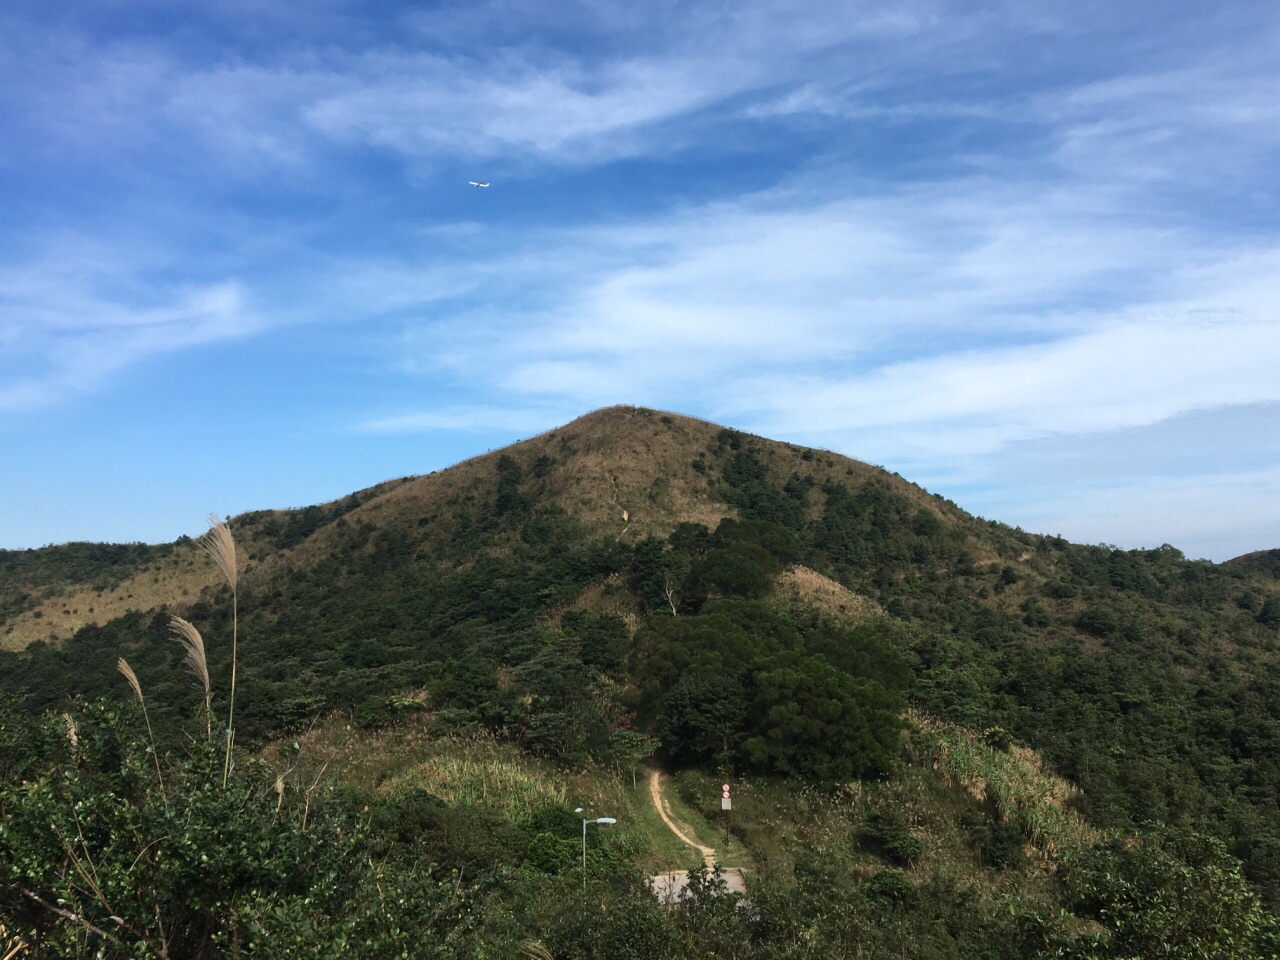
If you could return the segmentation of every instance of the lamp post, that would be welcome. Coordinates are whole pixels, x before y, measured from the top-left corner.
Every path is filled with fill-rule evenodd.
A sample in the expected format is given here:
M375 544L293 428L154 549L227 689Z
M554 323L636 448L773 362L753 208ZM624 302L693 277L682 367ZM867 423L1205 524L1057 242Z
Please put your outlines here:
M583 888L585 893L586 885L586 838L587 824L592 823L606 825L617 824L616 818L608 817L602 817L592 820L583 818L582 823L582 866ZM579 807L574 812L579 814L583 812L583 808Z

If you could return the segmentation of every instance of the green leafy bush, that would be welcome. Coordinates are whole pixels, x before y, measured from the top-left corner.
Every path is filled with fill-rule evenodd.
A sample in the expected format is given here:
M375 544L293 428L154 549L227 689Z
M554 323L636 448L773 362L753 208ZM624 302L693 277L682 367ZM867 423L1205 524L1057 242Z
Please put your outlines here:
M904 874L898 870L887 869L877 872L868 885L868 892L874 897L896 903L904 903L912 899L915 892L914 888Z
M890 861L900 866L906 866L914 862L923 853L923 843L911 830L904 817L897 811L874 811L868 816L864 833L864 837L870 847Z
M411 946L415 956L448 956L469 891L418 867L368 856L368 819L309 784L298 783L258 762L235 763L224 785L224 752L216 738L194 737L180 756L158 757L133 716L102 703L60 717L28 718L7 711L0 726L0 765L14 775L0 785L0 926L21 932L35 956L123 958L145 956L196 958L235 950L247 957L399 957ZM396 898L382 898L379 890L396 889Z

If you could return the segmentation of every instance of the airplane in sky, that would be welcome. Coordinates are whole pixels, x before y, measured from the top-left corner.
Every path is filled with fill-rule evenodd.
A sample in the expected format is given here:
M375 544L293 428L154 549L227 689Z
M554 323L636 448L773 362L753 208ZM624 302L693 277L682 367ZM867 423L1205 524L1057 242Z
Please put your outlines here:
M490 186L490 182L487 181L483 182L469 181L469 184L474 187L481 188L486 188Z

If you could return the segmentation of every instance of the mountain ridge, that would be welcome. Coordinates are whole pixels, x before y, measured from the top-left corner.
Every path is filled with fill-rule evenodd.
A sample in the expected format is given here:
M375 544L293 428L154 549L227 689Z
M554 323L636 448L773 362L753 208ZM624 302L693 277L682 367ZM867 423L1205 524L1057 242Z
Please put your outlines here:
M709 459L746 448L756 451L770 476L799 478L800 482L885 483L892 493L951 527L970 527L968 562L976 565L1008 564L1019 570L1036 556L1039 544L1065 541L974 517L955 504L883 469L833 452L758 437L696 417L619 404L594 410L571 422L430 473L390 479L334 500L302 508L249 511L231 520L243 547L246 580L274 576L293 567L313 565L328 552L343 549L340 521L389 528L413 526L417 547L430 549L440 538L435 528L444 516L478 497L499 496L498 464L510 461L519 475L515 485L535 483L541 504L559 508L583 526L588 535L613 536L631 544L648 536L667 536L681 522L701 523L709 528L726 518L740 518L741 508L723 499L716 477L707 474ZM36 641L61 642L85 627L99 625L131 611L193 604L216 585L215 571L203 564L189 537L171 543L141 546L75 543L23 551L0 551L0 649L19 650ZM1280 549L1253 552L1213 566L1280 578ZM60 553L85 554L84 563L41 579L30 574L39 557ZM976 528L1007 531L1021 546L1012 553L971 532ZM811 520L820 507L811 502L807 508Z
M615 734L664 731L673 763L731 762L762 771L831 779L872 774L892 766L903 703L1006 745L1030 745L1080 789L1079 809L1096 827L1125 827L1146 819L1212 826L1272 903L1280 902L1280 590L1269 552L1230 565L1188 560L1174 547L1129 551L1070 543L980 518L882 469L850 459L644 408L612 407L436 473L392 480L319 506L242 514L229 521L240 551L238 742L250 747L336 711L357 726L378 727L411 710L428 709L441 730L482 730L569 765L612 755ZM165 545L65 549L0 560L48 592L33 605L7 577L0 624L9 634L40 605L103 617L54 642L32 642L24 654L0 653L0 689L33 711L119 691L116 657L127 656L149 698L152 721L171 728L198 705L168 623L178 613L205 633L215 691L228 680L232 596L193 541Z
M682 476L672 458L683 449L689 454L685 468L725 433L790 451L796 464L835 477L837 463L858 480L879 476L946 518L941 499L882 469L838 454L755 437L703 419L620 404L592 411L562 426L464 460L439 471L390 479L330 501L302 508L254 510L230 519L245 549L246 578L278 571L292 560L313 558L334 546L332 523L345 515L348 522L419 523L462 488L494 483L494 466L503 458L522 457L525 470L537 471L538 457L548 458L550 501L571 513L595 533L623 536L667 535L679 522L701 522L709 526L740 512L731 505L718 501L702 475ZM102 571L50 584L9 582L7 603L0 607L0 649L20 649L37 640L59 642L85 626L97 625L131 610L192 603L218 582L214 571L202 567L189 537L167 544L149 545L142 553L161 556L144 562L131 581L115 570L104 585ZM306 518L309 513L325 517L298 542L272 543L270 553L253 531L274 520L287 526L290 518ZM7 557L12 570L24 556L81 547L78 543L19 551L0 551L0 573ZM675 488L658 489L646 472L661 462L666 476L677 477ZM49 594L23 606L17 592ZM572 458L573 469L564 470L566 456Z

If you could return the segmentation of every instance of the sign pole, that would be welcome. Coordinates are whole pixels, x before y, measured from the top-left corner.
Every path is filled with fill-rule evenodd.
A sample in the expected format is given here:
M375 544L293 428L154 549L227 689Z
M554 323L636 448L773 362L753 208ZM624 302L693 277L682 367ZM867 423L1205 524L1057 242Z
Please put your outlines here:
M722 798L721 805L724 816L724 845L727 850L729 843L729 813L732 807L730 792L730 785L726 783L722 785Z

